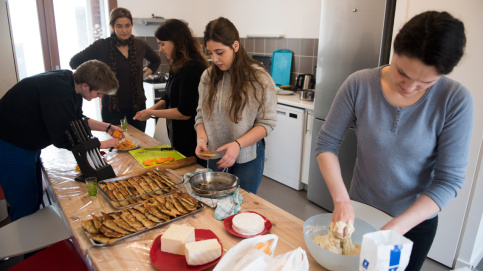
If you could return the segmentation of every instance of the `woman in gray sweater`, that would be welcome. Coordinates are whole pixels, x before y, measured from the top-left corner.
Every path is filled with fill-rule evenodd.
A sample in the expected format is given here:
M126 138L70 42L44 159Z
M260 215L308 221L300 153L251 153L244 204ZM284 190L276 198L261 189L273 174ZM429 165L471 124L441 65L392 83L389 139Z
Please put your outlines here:
M218 153L221 158L210 160L207 166L215 171L220 171L225 168L231 173L239 177L241 182L241 187L249 192L256 193L262 177L264 165L265 148L263 139L273 130L276 124L276 110L277 100L274 82L262 65L248 56L240 41L238 32L234 25L226 18L221 17L208 23L204 33L204 42L214 64L203 73L199 87L199 101L195 123L197 135L197 145L195 153L199 158L207 160L210 158L200 153L207 151Z
M450 73L462 57L466 41L463 23L445 12L427 11L409 20L398 33L394 42L394 52L390 65L356 72L344 82L336 96L327 118L318 135L316 152L319 166L334 201L333 221L353 221L355 213L349 199L362 202L377 208L395 217L380 229L393 230L413 241L413 248L407 270L419 270L431 247L437 228L438 214L456 195L463 185L471 140L473 120L473 104L470 92L461 84L443 75ZM357 138L357 158L349 194L343 183L336 151L350 125L355 127Z

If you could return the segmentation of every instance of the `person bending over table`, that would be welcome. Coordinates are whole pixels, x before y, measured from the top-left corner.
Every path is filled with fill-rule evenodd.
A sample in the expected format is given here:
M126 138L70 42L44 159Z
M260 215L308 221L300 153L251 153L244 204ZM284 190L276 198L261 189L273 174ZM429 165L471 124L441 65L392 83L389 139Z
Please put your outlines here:
M0 135L0 185L10 206L10 218L14 221L37 211L42 201L43 193L40 155L42 149L52 144L56 147L70 149L72 146L65 132L70 126L71 121L79 120L83 117L82 108L83 99L90 101L105 94L115 94L119 85L115 75L107 65L100 61L93 60L83 63L73 72L69 70L59 70L47 72L25 78L12 87L0 100L0 122L4 130ZM121 128L92 119L88 119L89 126L92 130L105 131L111 134L115 130L123 132ZM116 147L120 141L116 137L101 142L101 148Z
M355 214L350 199L365 203L383 211L395 217L380 230L392 230L410 239L414 244L407 270L419 270L432 246L438 223L438 214L456 195L463 185L470 147L473 121L473 104L470 92L462 84L444 76L450 73L462 57L466 41L464 24L446 12L427 11L416 16L404 25L394 40L394 52L390 65L356 72L349 76L337 93L326 120L318 134L316 150L318 163L334 202L332 221L353 222ZM351 125L355 127L357 138L357 157L350 192L346 190L341 175L337 152L347 130Z

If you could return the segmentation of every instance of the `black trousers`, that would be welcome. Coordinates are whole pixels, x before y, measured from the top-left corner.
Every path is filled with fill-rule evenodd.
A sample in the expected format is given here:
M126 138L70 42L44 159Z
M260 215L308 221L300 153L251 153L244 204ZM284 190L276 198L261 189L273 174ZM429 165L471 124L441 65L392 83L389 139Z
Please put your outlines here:
M420 270L425 260L433 242L437 230L438 222L438 215L433 218L425 221L421 223L409 231L404 236L409 239L413 242L413 246L411 254L409 263L406 269L408 271L416 271Z
M145 132L146 125L146 121L143 121L133 120L133 118L137 112L131 109L122 109L119 111L109 111L108 107L103 106L101 110L101 112L102 118L104 122L113 124L114 125L120 125L120 120L124 118L124 116L126 116L127 122L139 130L143 132ZM139 111L146 109L145 105L142 105Z

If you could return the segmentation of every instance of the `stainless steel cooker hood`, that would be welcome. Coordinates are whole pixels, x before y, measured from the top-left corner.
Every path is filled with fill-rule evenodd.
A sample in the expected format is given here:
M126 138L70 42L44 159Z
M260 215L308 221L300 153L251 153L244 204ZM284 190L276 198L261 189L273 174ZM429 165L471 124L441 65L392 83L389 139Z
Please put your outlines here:
M164 17L153 16L152 18L142 18L140 19L142 24L147 26L148 25L160 25L167 21Z
M156 26L164 24L168 19L164 19L166 18L159 16L155 16L153 13L151 18L133 18L134 24L137 24L147 26L152 26L150 25ZM184 20L180 20L182 21L188 25L188 24L189 23Z

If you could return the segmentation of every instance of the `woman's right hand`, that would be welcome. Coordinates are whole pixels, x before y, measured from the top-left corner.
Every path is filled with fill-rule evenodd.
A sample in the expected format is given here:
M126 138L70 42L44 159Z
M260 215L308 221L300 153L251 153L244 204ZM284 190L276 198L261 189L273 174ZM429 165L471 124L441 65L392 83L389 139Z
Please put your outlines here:
M334 210L332 214L332 216L331 223L335 223L339 221L341 221L347 224L350 220L353 226L354 224L355 215L353 207L350 201L346 201L338 203L334 203ZM346 233L344 229L344 237Z
M204 156L200 154L202 152L209 151L207 147L207 143L202 140L198 140L197 146L195 150L195 155L199 158L205 160L209 160L210 158L211 157Z
M133 118L135 120L143 121L147 121L151 116L151 113L149 109L144 109L146 110L138 111Z

